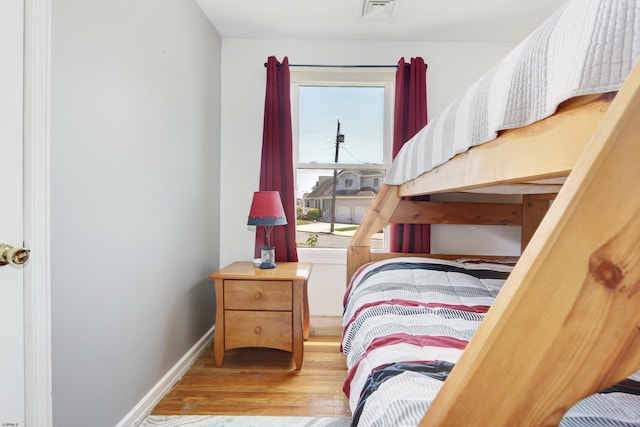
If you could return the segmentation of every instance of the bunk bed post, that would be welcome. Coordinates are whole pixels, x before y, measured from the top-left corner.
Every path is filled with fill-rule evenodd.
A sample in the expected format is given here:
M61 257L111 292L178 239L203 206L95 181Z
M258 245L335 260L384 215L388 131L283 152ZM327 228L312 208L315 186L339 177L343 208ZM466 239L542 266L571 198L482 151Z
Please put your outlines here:
M640 67L636 66L615 99L490 310L421 422L420 426L477 426L490 424L494 426L524 426L557 425L565 411L578 400L618 382L640 368L640 199L637 195L640 178L638 139L640 132Z
M555 194L526 194L523 195L522 208L521 246L523 252L547 212L550 206L551 201L555 198Z
M371 257L370 242L373 235L385 227L399 203L400 199L397 192L397 187L383 184L380 190L355 233L347 249L347 285L358 267L370 261Z

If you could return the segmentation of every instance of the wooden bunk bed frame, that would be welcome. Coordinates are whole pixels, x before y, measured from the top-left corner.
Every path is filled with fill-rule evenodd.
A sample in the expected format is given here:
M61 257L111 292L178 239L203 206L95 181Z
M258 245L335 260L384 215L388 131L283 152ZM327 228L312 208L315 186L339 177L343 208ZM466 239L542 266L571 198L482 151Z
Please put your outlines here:
M564 103L553 116L523 128L503 132L496 140L471 149L410 182L399 186L384 185L362 222L347 250L347 269L348 279L364 263L404 254L371 252L370 237L390 223L505 224L522 225L523 252L500 294L421 422L420 426L485 426L528 426L557 425L565 412L577 401L622 380L640 368L640 93L640 66L636 66L617 95L599 95L579 97ZM568 177L557 195L524 195L522 204L477 204L409 201L403 198L409 196L472 190L525 183L560 177ZM456 258L452 256L423 254L431 257Z

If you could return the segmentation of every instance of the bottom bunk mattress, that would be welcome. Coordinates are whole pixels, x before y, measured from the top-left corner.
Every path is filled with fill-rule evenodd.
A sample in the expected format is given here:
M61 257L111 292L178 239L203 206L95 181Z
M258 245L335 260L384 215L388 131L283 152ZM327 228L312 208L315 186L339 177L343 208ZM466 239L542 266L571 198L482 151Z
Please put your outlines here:
M346 356L348 370L343 389L349 399L353 426L417 426L501 289L513 266L511 262L483 261L470 259L453 261L411 257L403 257L368 264L360 268L349 284L344 299L342 350ZM636 373L625 381L579 402L566 413L560 425L564 427L581 426L640 426L640 374Z

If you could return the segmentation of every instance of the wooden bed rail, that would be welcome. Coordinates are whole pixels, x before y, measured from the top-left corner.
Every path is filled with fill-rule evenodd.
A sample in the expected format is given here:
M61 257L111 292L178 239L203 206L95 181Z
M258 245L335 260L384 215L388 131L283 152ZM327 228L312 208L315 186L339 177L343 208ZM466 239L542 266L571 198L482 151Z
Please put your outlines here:
M421 426L548 426L557 425L568 408L580 399L614 384L640 368L640 199L639 195L640 69L637 65L600 124L498 297L422 421Z
M373 235L390 223L407 224L463 224L486 225L509 225L522 227L521 237L522 247L526 246L538 225L546 213L555 194L531 195L524 195L522 203L483 203L416 201L402 199L398 194L398 187L384 184L347 248L347 283L359 267L367 262L407 255L401 253L371 252L370 240ZM410 254L414 256L432 257L454 259L470 255L416 254ZM504 257L488 257L483 255L484 258L506 258Z
M458 155L441 165L413 180L399 187L399 195L404 196L479 189L498 184L505 185L529 183L548 178L566 177L570 172L616 96L614 92L600 94L586 95L570 99L561 104L555 114L525 127L502 131L497 138L490 143L482 144ZM515 189L514 193L524 193Z

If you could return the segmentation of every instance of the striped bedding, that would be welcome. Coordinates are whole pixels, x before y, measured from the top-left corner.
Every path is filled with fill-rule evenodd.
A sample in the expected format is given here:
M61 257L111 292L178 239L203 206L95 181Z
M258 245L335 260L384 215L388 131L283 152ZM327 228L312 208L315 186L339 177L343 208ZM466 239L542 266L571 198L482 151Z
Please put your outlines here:
M408 257L403 257L368 264L360 268L353 278L345 294L344 303L342 349L346 356L348 370L343 390L349 398L353 426L417 426L502 287L512 267L509 263L494 262L488 263L470 259L453 261ZM618 385L581 401L568 411L560 425L564 427L585 426L640 426L640 374L636 374Z
M385 184L400 185L415 178L474 146L493 140L497 137L498 131L525 126L552 115L560 103L575 96L618 91L640 55L640 3L636 0L570 0L478 81L460 98L454 102L402 147L384 180Z

